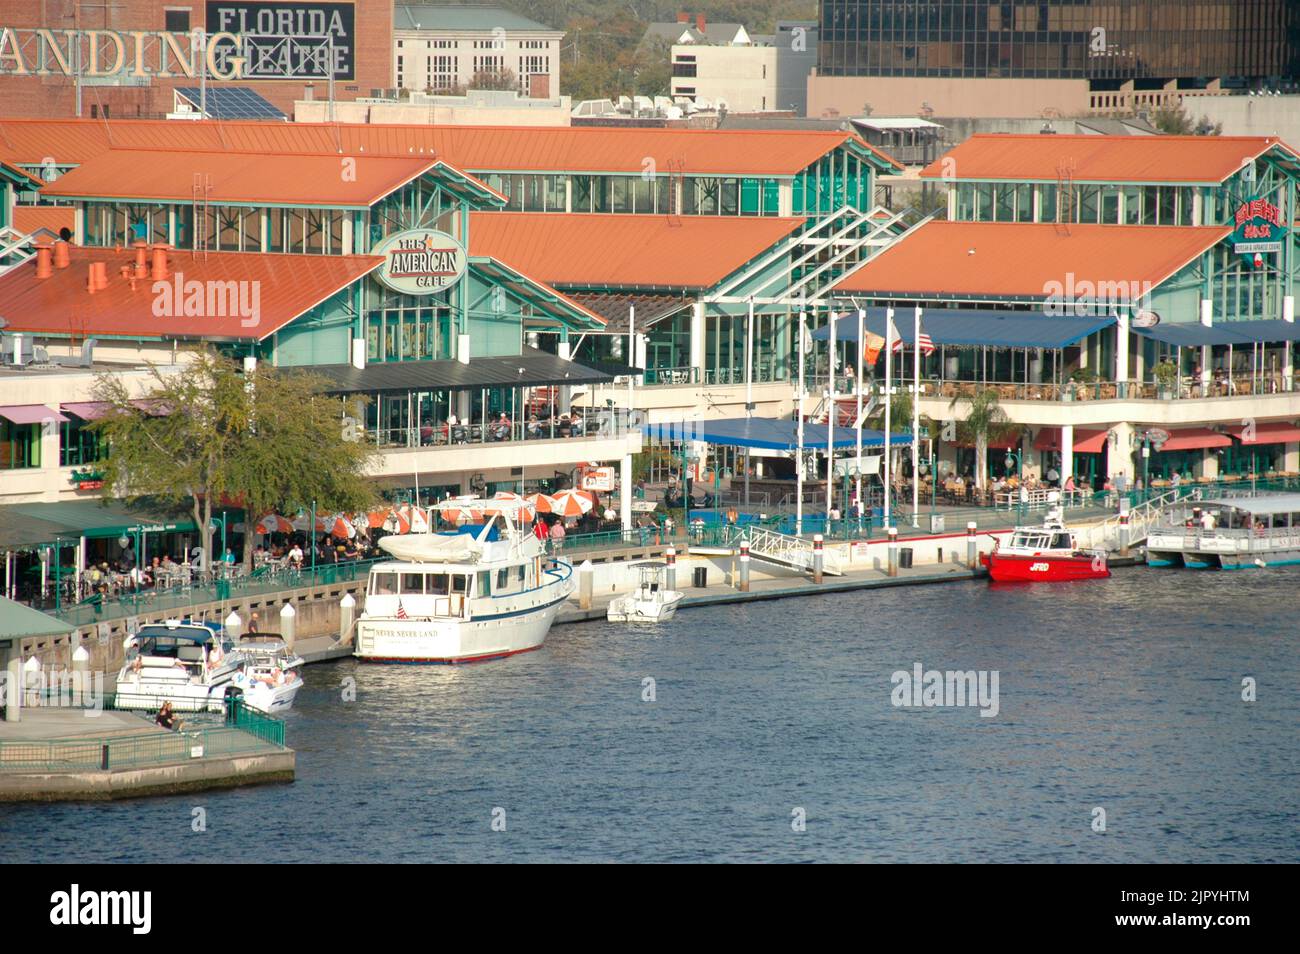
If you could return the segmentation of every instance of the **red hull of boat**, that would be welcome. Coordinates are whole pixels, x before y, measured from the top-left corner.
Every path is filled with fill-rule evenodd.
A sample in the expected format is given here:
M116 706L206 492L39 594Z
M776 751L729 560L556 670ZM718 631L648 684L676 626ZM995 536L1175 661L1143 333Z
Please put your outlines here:
M990 579L995 582L1057 582L1105 578L1111 575L1106 561L1095 561L1092 557L1032 556L995 554L981 555L981 563L988 568Z

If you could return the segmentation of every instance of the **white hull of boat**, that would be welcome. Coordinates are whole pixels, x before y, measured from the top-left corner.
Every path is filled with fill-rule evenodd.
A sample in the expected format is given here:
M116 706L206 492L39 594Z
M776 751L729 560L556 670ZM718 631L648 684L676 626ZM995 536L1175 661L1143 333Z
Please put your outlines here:
M278 686L272 686L259 682L250 685L241 680L231 684L238 686L243 693L242 700L246 706L268 714L279 713L290 709L303 683L301 678L295 678L292 682Z
M232 684L228 682L212 686L171 681L158 681L119 676L115 689L114 705L120 709L158 710L164 702L171 702L174 710L180 712L219 711L223 710L226 689Z
M634 596L626 596L613 599L607 611L607 620L611 622L662 622L672 619L684 596L683 592L669 591L662 594L663 599L640 599Z
M557 585L552 599L535 607L505 616L489 614L473 619L361 618L357 624L357 657L365 661L399 663L462 663L499 659L538 648L542 645L559 610L571 591L568 585Z

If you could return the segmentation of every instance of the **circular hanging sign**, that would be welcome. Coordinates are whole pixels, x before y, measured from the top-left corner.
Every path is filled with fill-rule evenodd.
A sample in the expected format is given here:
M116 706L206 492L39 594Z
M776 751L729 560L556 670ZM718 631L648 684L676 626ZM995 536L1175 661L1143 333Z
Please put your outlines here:
M435 294L454 286L465 274L467 262L465 247L456 239L445 232L425 229L413 229L391 235L372 249L372 254L382 256L384 261L375 273L379 281L398 292L417 295Z
M1149 328L1154 327L1160 323L1161 317L1158 313L1150 310L1140 310L1134 317L1131 322L1131 327L1136 328Z

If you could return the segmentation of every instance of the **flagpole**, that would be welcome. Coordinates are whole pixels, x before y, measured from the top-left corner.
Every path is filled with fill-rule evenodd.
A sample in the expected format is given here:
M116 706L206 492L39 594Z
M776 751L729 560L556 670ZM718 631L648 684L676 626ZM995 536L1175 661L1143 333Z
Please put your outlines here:
M803 531L803 505L802 496L804 480L803 476L804 458L804 405L805 383L805 312L801 304L801 309L799 313L799 355L797 409L797 447L796 474L797 490L796 513L796 536L801 536Z
M863 413L862 392L864 377L864 358L863 353L865 342L865 308L858 307L859 320L857 346L856 405L856 425L855 494L858 510L858 527L861 528L862 500L861 465L862 455L862 419Z
M829 524L831 511L834 480L833 473L833 443L836 411L835 398L836 322L834 312L828 308L829 335L828 386L827 394L828 400L827 429L826 500L826 532L830 530Z
M922 307L917 304L914 315L914 373L912 403L912 460L913 507L912 524L915 529L919 526L919 397L921 348L920 347Z
M892 306L887 306L887 314L885 352L886 359L885 370L885 385L884 456L884 498L883 517L885 529L891 528L891 505L890 501L891 481L890 448L890 432L892 424L891 406L892 400L892 361L894 322L894 310Z

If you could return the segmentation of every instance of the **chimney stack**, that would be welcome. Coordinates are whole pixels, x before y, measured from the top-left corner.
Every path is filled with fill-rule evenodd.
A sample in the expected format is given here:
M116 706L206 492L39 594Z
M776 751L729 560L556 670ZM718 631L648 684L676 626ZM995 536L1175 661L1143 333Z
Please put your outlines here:
M101 261L91 263L91 278L94 284L94 291L105 290L108 286L108 281L107 264Z
M686 12L679 12L677 15L677 22L681 24L685 24L690 22L690 14Z
M701 33L705 33L706 29L706 15L701 13L696 13L696 29Z
M38 280L48 279L53 275L52 252L52 246L46 242L35 243L36 257L36 276Z
M148 243L144 241L137 241L132 244L135 250L135 255L133 267L133 278L139 280L146 278L149 272L148 253Z
M165 243L156 243L151 246L152 252L152 264L149 277L154 281L166 280L169 276L167 257L169 246Z
M86 289L89 294L93 294L98 290L97 285L95 271L95 263L88 263L87 270L87 278Z
M58 239L53 246L53 261L54 267L60 269L67 268L70 263L70 247L68 242L62 239Z

